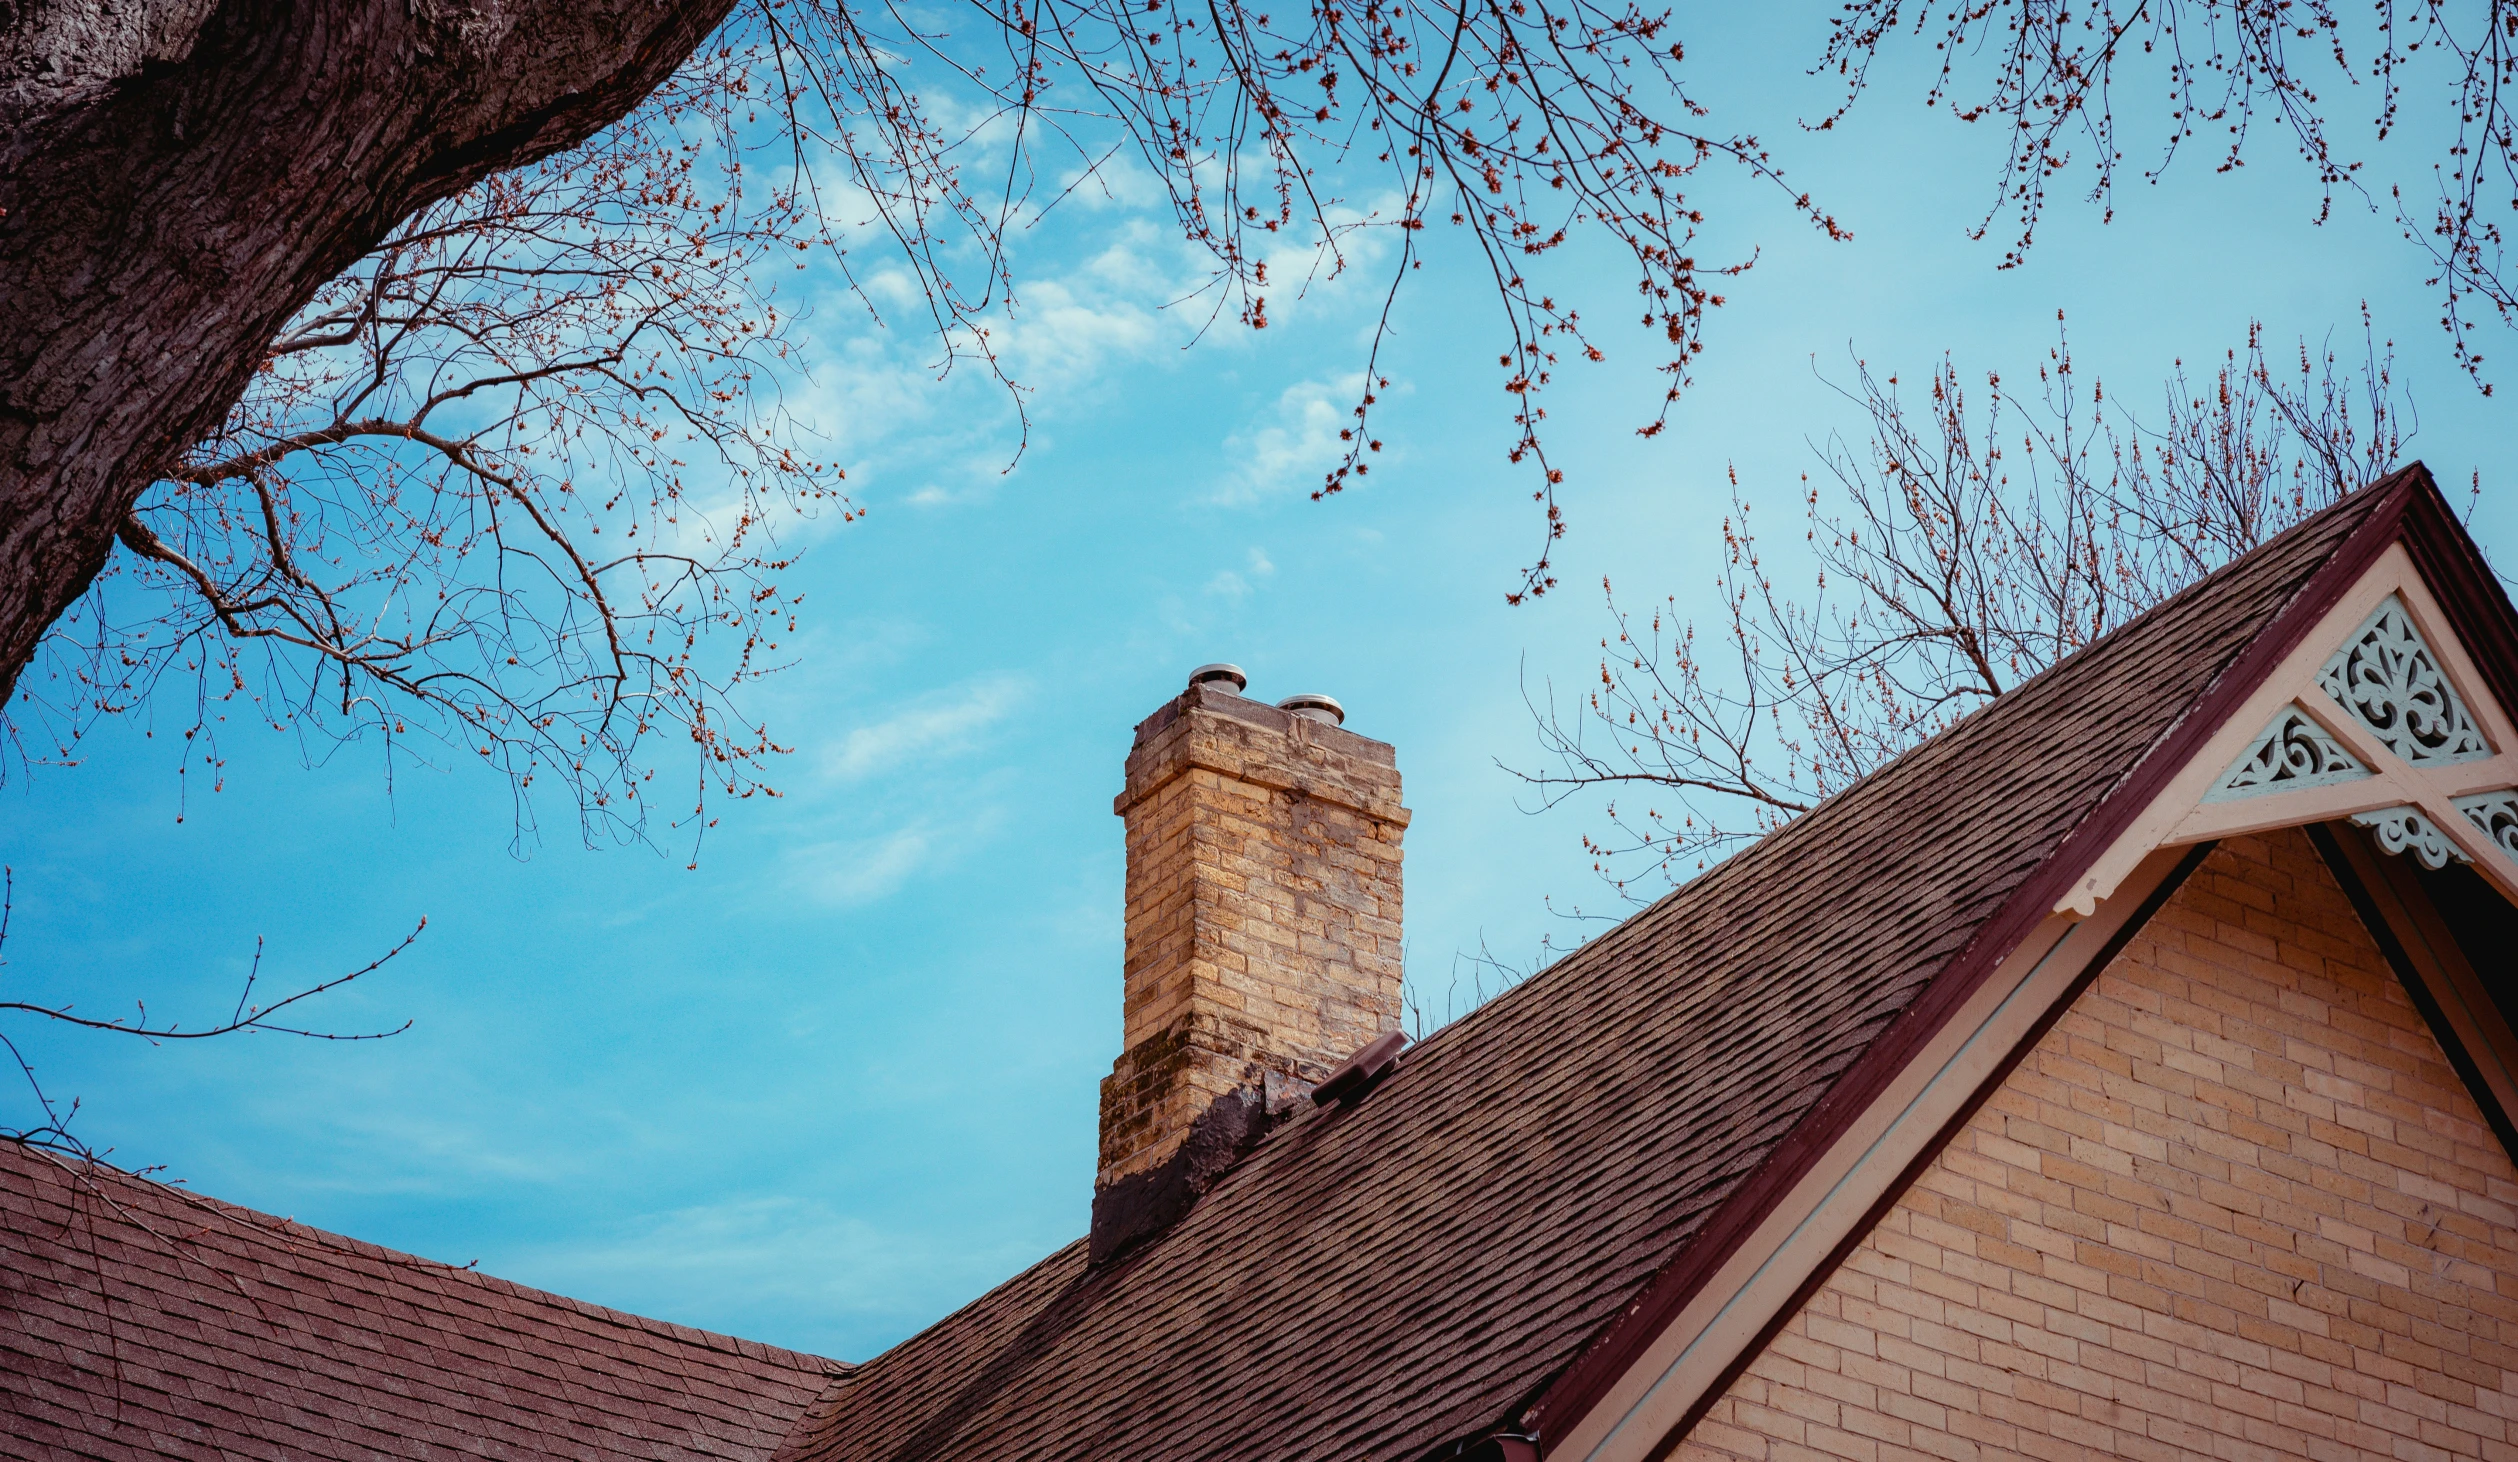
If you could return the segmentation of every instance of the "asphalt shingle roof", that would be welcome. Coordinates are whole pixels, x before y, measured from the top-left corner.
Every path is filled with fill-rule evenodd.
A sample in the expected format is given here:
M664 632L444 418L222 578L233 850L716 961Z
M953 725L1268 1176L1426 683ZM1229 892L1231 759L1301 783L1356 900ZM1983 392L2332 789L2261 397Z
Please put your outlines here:
M198 1196L104 1166L59 1161L13 1142L0 1143L0 1458L59 1459L466 1459L766 1459L809 1402L845 1373L836 1362L609 1310L369 1245Z
M2251 553L1693 882L1408 1053L1399 1070L1359 1106L1321 1110L1274 1134L1173 1228L1102 1271L1088 1267L1082 1240L866 1365L820 1399L779 1455L781 1462L1005 1462L1105 1458L1409 1462L1520 1414L1662 1271L1839 1078L2202 696L2380 503L2411 490L2409 479L2363 492Z

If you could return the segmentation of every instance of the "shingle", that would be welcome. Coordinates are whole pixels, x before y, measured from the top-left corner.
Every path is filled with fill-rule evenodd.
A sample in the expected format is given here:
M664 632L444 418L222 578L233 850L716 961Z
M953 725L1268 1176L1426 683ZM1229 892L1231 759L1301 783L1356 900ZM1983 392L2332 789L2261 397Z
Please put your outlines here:
M1406 1462L1516 1414L1601 1334L1907 1005L2217 679L2387 493L2372 488L2285 534L1906 756L1410 1051L1396 1074L1361 1105L1315 1113L1272 1136L1170 1230L1105 1270L1089 1269L1081 1240L830 1386L779 1452L780 1462L1062 1462L1081 1457Z
M842 1366L835 1362L603 1309L296 1225L103 1167L61 1162L15 1143L0 1143L0 1441L0 1457L119 1460L147 1456L350 1462L354 1459L764 1459Z

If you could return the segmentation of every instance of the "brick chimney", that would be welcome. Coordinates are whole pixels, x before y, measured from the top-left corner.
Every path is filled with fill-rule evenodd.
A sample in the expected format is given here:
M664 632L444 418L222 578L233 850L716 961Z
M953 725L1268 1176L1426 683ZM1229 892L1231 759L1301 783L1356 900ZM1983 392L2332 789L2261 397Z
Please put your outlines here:
M1218 665L1138 726L1115 809L1127 827L1124 1050L1102 1087L1100 1160L1090 1248L1097 1263L1172 1222L1320 1078L1401 1021L1401 834L1407 823L1393 747L1341 729L1342 710L1325 696L1292 696L1280 708L1241 696L1239 671Z

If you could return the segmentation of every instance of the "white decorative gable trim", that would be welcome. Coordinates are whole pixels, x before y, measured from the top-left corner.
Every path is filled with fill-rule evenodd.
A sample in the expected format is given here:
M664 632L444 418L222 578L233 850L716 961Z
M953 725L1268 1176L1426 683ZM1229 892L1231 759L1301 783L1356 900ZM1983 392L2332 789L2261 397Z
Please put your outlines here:
M2483 759L2493 754L2453 685L2440 672L2436 659L2396 595L2390 594L2352 638L2334 652L2319 675L2319 687L2408 765Z
M2469 862L2514 902L2518 897L2518 729L2494 698L2402 544L2391 545L2095 863L2055 911L2087 918L2152 851L2245 833L2345 819L2371 827L2380 846L2438 868L2452 860Z
M2467 855L2445 836L2441 829L2424 818L2418 809L2408 805L2352 814L2349 821L2370 829L2380 848L2391 855L2413 854L2424 866L2434 869L2444 868L2449 861L2472 861Z
M2455 799L2452 805L2497 845L2514 858L2518 858L2518 793L2498 791Z
M2295 703L2286 707L2204 798L2207 803L2284 791L2292 791L2369 777L2372 773L2301 707Z

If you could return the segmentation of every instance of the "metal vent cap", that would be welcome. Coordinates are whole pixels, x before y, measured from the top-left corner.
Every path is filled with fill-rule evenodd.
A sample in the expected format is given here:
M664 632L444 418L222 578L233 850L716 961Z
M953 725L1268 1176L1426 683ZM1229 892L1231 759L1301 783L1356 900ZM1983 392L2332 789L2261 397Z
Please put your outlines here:
M1287 697L1276 703L1279 709L1332 726L1341 726L1346 714L1341 703L1331 696L1317 693L1304 693Z
M1192 671L1188 679L1188 685L1193 688L1203 685L1238 695L1243 693L1248 683L1248 677L1238 665L1226 662L1204 664Z

